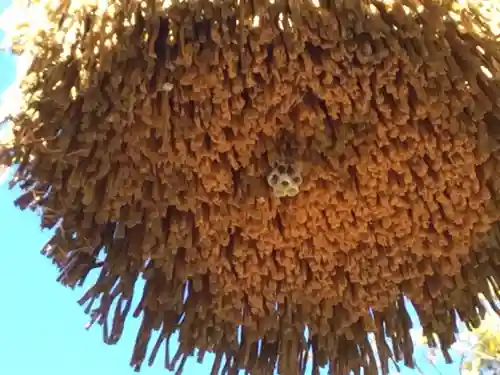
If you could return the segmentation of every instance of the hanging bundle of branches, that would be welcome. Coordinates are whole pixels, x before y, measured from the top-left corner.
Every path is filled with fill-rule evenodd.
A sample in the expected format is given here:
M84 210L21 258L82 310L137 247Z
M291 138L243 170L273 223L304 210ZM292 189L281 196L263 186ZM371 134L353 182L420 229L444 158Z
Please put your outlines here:
M15 204L42 212L41 226L56 231L42 251L60 267L60 282L72 287L81 285L91 270L101 270L96 282L80 300L94 320L102 325L105 343L117 343L130 315L143 316L130 364L138 370L145 359L152 363L162 343L166 343L166 367L181 372L188 357L216 353L212 373L235 374L240 368L252 374L303 374L310 359L314 375L325 365L332 374L388 372L391 357L412 366L411 324L403 296L412 302L432 346L439 344L447 358L460 318L470 327L477 326L485 310L478 293L492 303L500 278L500 199L499 46L491 26L476 7L459 7L459 1L382 1L232 0L176 2L167 7L162 1L110 0L108 4L67 0L43 5L47 22L24 27L14 46L18 53L29 47L34 60L23 82L24 105L12 119L14 139L0 151L0 164L17 167L12 183L24 191ZM135 284L143 276L145 285L139 306L130 306ZM178 353L169 356L169 339L178 331Z

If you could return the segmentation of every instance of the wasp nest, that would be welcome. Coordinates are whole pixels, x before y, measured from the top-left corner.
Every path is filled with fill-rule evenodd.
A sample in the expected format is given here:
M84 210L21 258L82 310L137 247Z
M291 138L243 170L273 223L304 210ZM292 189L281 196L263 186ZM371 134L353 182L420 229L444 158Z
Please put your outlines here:
M277 161L272 164L272 169L267 178L268 184L272 189L275 196L279 198L284 197L295 197L300 191L300 186L303 182L300 169L295 163L284 161Z
M459 1L320 1L199 1L177 2L165 10L162 2L110 0L106 9L70 1L47 4L49 27L33 30L18 43L31 41L34 60L23 84L25 108L13 118L14 141L0 153L0 163L18 166L14 180L25 192L15 203L42 211L42 227L56 230L44 251L61 269L61 282L76 287L94 269L101 269L95 285L80 301L103 328L107 344L119 340L129 315L135 282L141 274L147 282L134 316L143 316L131 362L138 370L146 357L148 343L156 331L157 340L151 351L151 364L161 344L179 332L179 349L174 357L167 356L167 367L181 371L188 357L196 352L201 362L206 352L215 352L214 373L232 374L241 369L253 374L304 374L311 353L313 373L327 365L331 374L389 372L389 357L412 365L411 325L404 298L413 302L428 338L438 337L445 356L454 339L457 315L470 326L477 325L485 308L476 294L481 293L492 302L489 285L500 281L499 220L500 160L498 44L486 21L475 10L459 9ZM275 155L292 155L292 162L269 164Z

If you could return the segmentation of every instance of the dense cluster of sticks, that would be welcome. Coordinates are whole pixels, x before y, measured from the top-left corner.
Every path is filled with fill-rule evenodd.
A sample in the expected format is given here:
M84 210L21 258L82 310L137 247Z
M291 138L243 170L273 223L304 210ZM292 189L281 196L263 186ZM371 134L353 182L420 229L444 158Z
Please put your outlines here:
M477 325L485 309L476 295L481 292L493 301L489 286L500 280L499 226L499 122L498 45L489 27L473 9L457 10L455 1L321 1L318 5L304 0L232 0L175 2L167 10L160 1L110 1L104 12L87 4L79 8L67 0L47 13L52 27L37 31L34 41L34 61L23 84L26 102L23 111L13 118L14 141L0 153L0 164L19 164L13 182L25 191L16 204L42 212L42 227L57 229L44 251L61 268L60 281L69 286L80 285L92 269L101 269L96 283L81 300L94 320L102 324L106 343L118 342L130 310L134 286L141 274L146 281L143 297L133 316L143 315L131 363L138 370L147 355L147 345L155 331L159 335L151 354L151 363L163 342L167 341L166 367L181 371L188 356L196 354L200 362L208 351L216 354L212 373L234 374L241 368L252 374L303 374L311 352L313 375L326 364L335 375L364 369L364 374L388 373L390 358L412 365L411 323L402 296L410 298L430 339L436 332L445 355L453 342L458 317L471 326ZM179 331L179 350L172 360L168 354L169 338Z

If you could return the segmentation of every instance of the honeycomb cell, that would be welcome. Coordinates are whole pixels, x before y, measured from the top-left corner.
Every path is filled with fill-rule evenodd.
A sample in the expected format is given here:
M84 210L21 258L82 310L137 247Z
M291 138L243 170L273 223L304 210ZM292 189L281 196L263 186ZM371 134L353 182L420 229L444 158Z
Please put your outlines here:
M276 197L293 197L299 194L301 185L303 181L299 168L292 163L279 162L272 163L273 168L267 178L268 183L272 189L273 193Z

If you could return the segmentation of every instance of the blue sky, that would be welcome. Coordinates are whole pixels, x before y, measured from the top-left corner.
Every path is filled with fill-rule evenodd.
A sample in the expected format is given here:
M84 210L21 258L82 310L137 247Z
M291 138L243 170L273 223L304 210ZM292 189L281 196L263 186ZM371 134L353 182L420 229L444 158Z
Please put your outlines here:
M1 373L11 375L22 375L35 373L39 375L103 375L112 374L120 375L135 374L128 365L140 320L130 318L124 335L117 345L109 346L102 343L101 331L98 325L87 331L83 328L88 319L76 301L83 293L84 289L70 290L56 283L58 272L48 259L40 254L40 250L50 236L50 232L41 232L39 228L39 217L31 212L23 212L13 207L13 201L20 193L19 189L9 190L4 182L0 187L0 236L2 247L0 253L0 283L4 286L2 292L3 302L0 311L0 319L2 330L0 334L0 353ZM0 51L0 93L3 93L15 78L15 62L12 56ZM210 374L211 361L206 361L204 365L197 364L194 358L185 367L185 374ZM168 374L167 370L163 369L163 360L160 351L155 365L151 368L144 365L141 373L145 375ZM442 374L458 374L457 365L444 365L443 360L439 359L437 365ZM419 364L425 375L438 374L426 361L418 360ZM11 2L0 0L0 13ZM402 374L408 375L417 374L412 370L402 368ZM423 350L419 350L416 358L423 358Z

